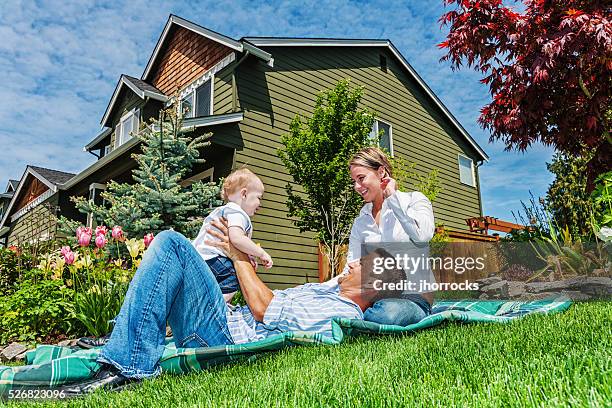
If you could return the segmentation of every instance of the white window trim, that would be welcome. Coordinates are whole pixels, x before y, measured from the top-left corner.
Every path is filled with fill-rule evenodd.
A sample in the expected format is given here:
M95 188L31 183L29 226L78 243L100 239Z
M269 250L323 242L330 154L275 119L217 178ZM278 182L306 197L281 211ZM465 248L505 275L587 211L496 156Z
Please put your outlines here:
M215 77L214 72L210 71L207 74L187 87L180 95L179 100L179 112L182 112L182 102L185 98L191 94L193 94L192 111L192 116L185 117L185 119L198 117L200 116L195 116L197 104L197 95L196 90L201 86L205 84L209 81L211 85L210 100L210 107L209 112L207 116L212 116L214 108L213 104L214 100L214 81ZM200 81L206 76L206 80Z
M460 183L471 187L476 188L475 168L473 159L465 155L459 153L458 155L458 159L459 179ZM470 184L466 183L461 180L461 169L460 158L464 158L470 161L471 165L472 184Z
M378 137L379 130L378 126L378 122L381 122L389 126L389 135L390 153L391 157L394 157L394 153L393 132L393 126L390 122L377 118L375 118L373 125L375 129L375 133ZM380 147L380 143L378 146Z
M182 187L187 187L197 181L203 181L207 178L209 182L213 182L214 167L212 167L208 169L191 177L184 180L180 183Z
M236 56L234 52L229 55L212 67L200 77L183 89L183 91L177 96L180 101L185 96L203 84L209 79L215 75L215 74L235 60ZM214 81L213 84L213 91L214 89Z
M129 140L135 136L130 136L130 138L125 140L121 140L121 138L123 123L125 121L132 116L136 116L138 123L136 131L138 131L140 124L140 108L134 108L126 113L120 118L118 123L115 129L115 141L114 146L115 149L124 144ZM134 133L134 131L131 132Z
M91 183L89 186L88 190L89 194L88 199L89 200L93 202L96 198L95 193L95 189L105 191L106 189L106 184L98 183ZM93 215L90 211L87 215L87 221L86 223L87 227L92 228L93 226ZM93 196L92 194L93 191Z

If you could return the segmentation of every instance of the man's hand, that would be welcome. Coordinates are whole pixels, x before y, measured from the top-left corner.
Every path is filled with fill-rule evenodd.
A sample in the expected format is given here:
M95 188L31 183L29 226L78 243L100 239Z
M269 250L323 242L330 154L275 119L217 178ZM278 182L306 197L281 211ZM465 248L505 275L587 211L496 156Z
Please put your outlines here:
M249 259L251 263L251 264L256 271L258 267L257 259L254 257L249 255Z
M274 295L272 291L265 285L257 275L253 266L250 261L249 256L235 248L230 241L229 236L227 220L221 218L220 221L212 221L211 225L214 227L206 231L212 235L220 240L216 241L205 240L207 244L220 249L233 261L240 287L247 304L255 320L262 322L264 318L266 310Z
M242 260L249 260L247 255L235 248L231 243L229 239L228 228L228 224L226 218L221 218L218 220L213 220L211 224L215 229L210 228L206 230L208 233L219 239L219 241L204 240L206 244L218 248L225 253L227 257L233 261Z

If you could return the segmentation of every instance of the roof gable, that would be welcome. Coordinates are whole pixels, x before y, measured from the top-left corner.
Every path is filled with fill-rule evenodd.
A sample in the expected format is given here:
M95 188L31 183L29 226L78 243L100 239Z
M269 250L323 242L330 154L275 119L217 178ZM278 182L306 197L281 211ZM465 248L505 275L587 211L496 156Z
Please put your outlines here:
M235 50L180 26L172 27L166 38L165 45L158 55L157 60L148 77L150 82L167 95L173 95L203 75L226 57L234 54Z
M59 185L63 184L75 176L75 174L34 166L27 166L23 176L22 176L0 223L0 229L5 225L9 215L18 212L40 198L42 201L59 190ZM34 202L33 206L38 205Z
M164 102L168 100L168 97L155 87L139 79L123 74L122 74L117 84L101 121L102 126L110 126L108 122L123 89L129 89L141 99L143 100L147 97Z
M19 183L19 180L9 180L6 190L7 193L12 192L13 192L16 190Z
M314 46L333 47L382 47L387 48L408 74L414 80L424 93L440 110L458 132L474 149L483 161L488 161L489 157L486 153L471 136L419 75L403 56L390 40L354 39L305 38L252 37L246 37L242 39L260 47L310 47Z
M242 52L246 51L265 61L271 66L273 66L273 59L271 55L249 43L241 40L237 40L201 26L175 15L171 14L168 19L160 37L143 73L141 79L150 83L154 73L154 69L162 57L163 51L167 44L175 28L180 27L193 33L225 47L229 50L233 51Z

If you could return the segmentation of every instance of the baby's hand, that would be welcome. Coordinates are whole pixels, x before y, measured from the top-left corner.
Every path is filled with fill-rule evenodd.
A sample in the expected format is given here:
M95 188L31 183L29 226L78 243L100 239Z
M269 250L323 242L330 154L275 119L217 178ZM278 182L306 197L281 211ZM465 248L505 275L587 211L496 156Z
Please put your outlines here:
M249 254L249 258L250 262L256 272L258 265L256 258L250 255Z
M260 257L260 259L262 263L266 269L270 269L273 265L273 263L272 259L268 253L264 251L263 256Z

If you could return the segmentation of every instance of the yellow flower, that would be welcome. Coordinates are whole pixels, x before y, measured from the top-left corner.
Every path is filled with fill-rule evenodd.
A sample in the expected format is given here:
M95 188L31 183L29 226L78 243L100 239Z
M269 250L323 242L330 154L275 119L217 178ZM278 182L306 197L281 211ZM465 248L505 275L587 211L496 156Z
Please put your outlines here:
M46 254L41 260L38 266L37 265L38 268L46 273L50 272L52 267L51 258L51 254Z
M71 287L72 285L72 281L71 279L67 279L66 281L66 285L67 287Z
M97 285L94 285L86 292L89 293L101 294L101 292L100 287L96 284Z
M141 259L136 259L138 260L134 260L134 264L136 267L137 269L140 265L141 261Z
M116 267L121 268L123 264L123 260L121 259L116 259L118 260L114 260L113 263L114 263Z
M43 258L37 267L41 270L45 272L48 272L50 265L50 263L48 259L45 259Z
M126 246L130 255L133 259L137 257L143 250L144 252L144 241L133 238L125 241Z
M89 254L85 254L85 255L76 257L77 259L74 264L77 270L84 268L87 268L91 263L91 257Z
M61 275L62 272L66 263L63 257L57 257L55 260L55 269L57 274Z

